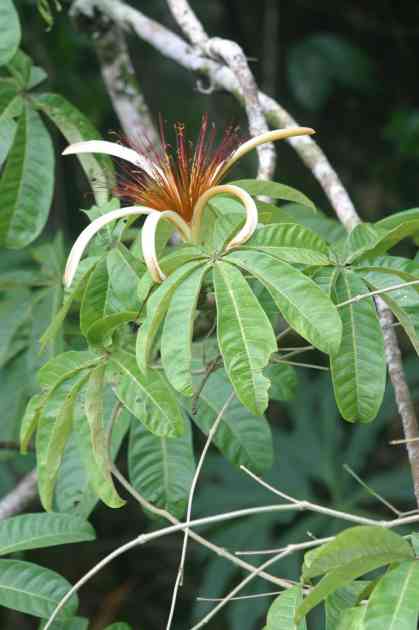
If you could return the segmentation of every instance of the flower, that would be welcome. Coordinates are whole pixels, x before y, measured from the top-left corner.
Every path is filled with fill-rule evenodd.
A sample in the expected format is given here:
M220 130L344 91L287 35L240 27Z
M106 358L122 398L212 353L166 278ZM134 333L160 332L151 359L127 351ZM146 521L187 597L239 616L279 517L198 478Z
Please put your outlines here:
M144 258L151 275L156 282L163 282L165 276L159 266L156 253L155 238L158 223L162 218L173 223L184 241L198 243L202 213L212 195L227 194L237 197L242 203L247 214L244 225L226 246L227 250L245 243L252 235L258 224L258 210L250 194L237 186L219 183L225 175L242 156L261 144L294 136L314 134L311 128L297 127L270 131L243 142L236 127L227 128L220 143L215 147L215 127L209 129L208 118L204 115L195 148L185 138L184 124L176 124L176 150L174 155L170 146L166 144L163 124L160 131L161 146L156 148L132 142L130 146L104 141L88 141L72 144L63 151L63 155L86 153L104 153L123 160L131 165L124 173L114 191L115 195L134 204L108 213L93 221L80 235L73 246L68 259L63 281L68 287L73 279L81 257L91 238L106 224L123 217L133 215L147 215L142 230L142 247Z

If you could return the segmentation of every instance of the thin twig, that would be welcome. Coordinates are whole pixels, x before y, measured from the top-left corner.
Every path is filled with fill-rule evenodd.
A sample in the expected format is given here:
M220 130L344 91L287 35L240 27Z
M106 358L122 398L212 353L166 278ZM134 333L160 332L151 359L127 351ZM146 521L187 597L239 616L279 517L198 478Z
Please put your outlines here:
M353 471L349 465L343 464L344 470L350 474L368 493L376 498L391 511L399 516L403 513L389 502L372 488Z
M236 551L235 554L239 556L262 555L271 555L280 553L288 548L288 544L286 547L272 549L252 550ZM319 545L324 544L331 541L335 539L334 535L329 537L319 538L314 538L311 542Z
M211 443L218 429L224 414L236 394L232 391L214 421L210 430L199 460L196 469L191 485L188 500L186 519L188 522L191 518L193 499L198 479L207 453ZM179 587L182 585L185 562L187 549L189 530L185 529L180 561L177 575L174 587L166 630L170 630L172 622L176 604Z

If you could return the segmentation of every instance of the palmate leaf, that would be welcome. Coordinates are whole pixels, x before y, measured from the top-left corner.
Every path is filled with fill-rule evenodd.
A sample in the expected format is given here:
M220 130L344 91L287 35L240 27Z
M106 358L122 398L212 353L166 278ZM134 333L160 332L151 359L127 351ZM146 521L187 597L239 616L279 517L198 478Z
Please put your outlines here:
M240 271L232 265L219 261L214 264L213 272L217 313L217 332L219 345L226 371L235 391L237 396L244 406L256 415L262 415L268 404L268 395L269 381L262 373L263 368L267 365L270 357L277 349L276 338L269 320L251 289Z
M137 336L136 351L137 362L140 370L146 371L156 335L169 307L170 302L177 287L196 269L202 265L202 260L190 260L179 267L163 282L151 296L147 303L147 316L139 331Z
M331 372L336 401L343 418L351 422L369 422L375 418L381 405L384 395L386 376L386 367L383 336L372 297L339 308L342 319L343 327L342 343L339 352L336 356L331 357ZM336 303L341 303L358 295L368 293L368 288L359 276L350 271L344 271L337 278L334 291Z
M339 350L342 332L342 324L336 308L322 290L308 277L287 263L276 259L263 252L243 251L237 251L227 254L224 259L244 269L260 281L271 294L278 308L291 327L316 347L324 352L334 355Z
M70 589L70 584L62 577L49 569L24 561L18 560L0 559L0 605L28 614L47 619L64 596ZM76 612L78 605L78 599L75 593L64 606L58 615L58 620L65 620L71 618Z
M269 424L264 416L257 416L249 412L237 399L233 398L224 413L218 429L213 439L213 443L234 466L244 465L255 472L260 474L270 469L273 462L273 448L271 431ZM231 394L232 389L224 370L218 370L210 376L201 393L197 402L196 412L191 416L195 424L207 435L210 429L225 403ZM194 375L195 386L199 386L203 376ZM202 362L195 361L193 366L202 367ZM191 403L187 402L187 408L191 414Z
M81 371L94 366L101 360L101 356L89 351L77 351L71 350L60 354L53 358L40 369L38 373L38 380L42 388L46 390L54 389L63 382Z
M310 208L314 212L316 212L316 208L312 201L305 195L299 191L291 187L285 185L270 181L251 179L243 179L230 182L229 183L244 189L253 196L268 196L275 199L279 199L297 203Z
M328 258L329 246L321 237L311 230L301 225L294 223L280 223L278 224L264 226L257 229L250 240L246 243L246 247L262 248L273 255L293 262L316 265L326 265L331 263Z
M137 418L143 423L146 428L157 436L176 437L182 435L184 428L184 418L176 397L162 374L157 370L148 369L144 373L140 371L133 355L121 349L111 355L110 359L121 374L122 378L116 390L116 394L121 401L130 411Z
M12 0L2 0L0 8L0 66L7 64L15 54L20 42L21 36L21 30L19 20L19 18Z
M381 577L368 600L363 621L363 630L416 630L419 612L419 560L409 560L402 563L388 571Z
M333 266L328 267L318 267L306 272L316 284L330 297L331 297L335 282L339 272L337 268Z
M338 624L334 626L332 630L364 630L363 621L367 609L363 606L358 606L360 607L355 607L344 610Z
M304 618L297 626L294 621L294 617L297 607L302 603L302 588L299 584L291 588L284 590L274 601L269 608L267 616L267 623L263 630L307 630L306 622Z
M80 328L83 334L87 337L91 326L108 315L114 313L118 313L122 310L121 306L114 293L110 284L106 261L106 257L103 257L94 267L88 278L83 294L80 311Z
M172 514L181 519L185 511L195 467L192 443L192 436L189 421L185 422L185 429L183 435L173 438L161 437L151 434L138 420L132 422L129 445L128 456L129 475L131 483L145 498L158 507L168 510Z
M5 519L0 522L0 555L31 549L36 549L65 544L95 540L95 531L88 522L76 515L64 515L53 513L36 513L20 515Z
M0 182L0 197L2 201L2 208L0 212L0 242L3 246L16 249L24 247L33 241L40 233L46 222L52 198L54 174L54 153L52 144L49 134L38 113L26 105L20 117L14 138Z
M209 265L202 265L193 271L175 290L171 299L163 327L161 342L161 359L166 376L173 387L182 394L188 396L192 396L192 377L191 373L193 328L199 295L204 277L208 270Z
M69 143L73 143L84 140L101 139L99 133L84 115L61 95L50 93L31 96L31 100L58 128ZM109 196L106 190L107 185L111 188L113 184L113 165L111 160L107 155L79 154L77 156L94 192L95 198L98 204L106 202Z
M138 310L141 303L137 295L137 289L138 283L141 277L145 272L146 268L144 264L137 258L120 242L117 247L111 249L108 253L106 261L110 285L116 296L126 310Z
M355 226L351 232L344 238L334 245L332 249L337 253L340 260L348 264L373 250L387 235L387 230L368 223L363 223Z
M120 311L120 312L107 315L102 318L95 321L89 328L87 334L87 341L92 346L97 346L100 348L110 345L112 342L113 333L121 326L129 322L134 322L138 316L138 311Z

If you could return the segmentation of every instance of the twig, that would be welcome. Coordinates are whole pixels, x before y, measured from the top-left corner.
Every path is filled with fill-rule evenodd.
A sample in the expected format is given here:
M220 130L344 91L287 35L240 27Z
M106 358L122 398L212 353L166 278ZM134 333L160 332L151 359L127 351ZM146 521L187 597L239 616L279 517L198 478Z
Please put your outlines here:
M270 592L266 592L262 593L243 596L236 597L232 597L229 601L235 601L253 599L264 597L278 595L283 591L272 591ZM196 597L196 601L205 602L218 602L223 601L223 598Z
M380 289L357 295L343 302L336 304L336 308L340 308L349 304L358 302L369 297L376 296L389 292L397 290L410 286L419 284L419 280L410 281L393 285Z
M172 514L165 510L157 507L145 499L127 480L114 465L112 469L113 474L123 486L143 508L158 516L163 518L174 524L180 523ZM218 546L204 538L192 530L189 530L189 535L193 540L217 554L220 557L227 559L237 566L245 570L250 571L254 570L254 565L242 561L224 548ZM275 584L284 588L288 588L294 585L292 581L273 576L264 572L259 575L269 582Z
M22 479L13 490L0 501L0 520L10 517L21 512L34 500L38 493L37 482L37 474L35 469Z
M229 396L214 421L210 430L199 460L196 469L191 485L188 500L186 519L188 522L191 518L193 499L198 479L208 450L222 420L224 414L235 395L233 390ZM171 605L166 630L170 630L172 622L176 604L179 587L182 585L187 548L189 530L185 529L180 561L177 575L173 591Z
M210 612L191 628L191 630L197 630L207 624L228 602L232 600L237 593L241 590L252 580L257 577L260 571L265 569L276 562L293 553L316 546L317 541L307 541L309 542L288 545L285 549L263 563L241 581L236 587L231 590L229 594L220 601Z
M276 554L280 553L288 548L286 545L285 547L273 549L253 550L236 551L235 554L239 556L262 555L269 555ZM320 545L332 541L336 537L332 536L330 537L319 538L315 538L310 542Z
M4 440L0 440L0 450L5 450L20 451L20 444L16 442L12 441ZM33 446L28 446L28 451L33 451L35 450Z
M348 464L343 464L344 470L350 474L368 493L376 498L391 511L399 516L403 513L396 508L389 502L372 488L364 481L352 470Z
M192 399L191 406L191 414L194 416L197 412L197 405L201 394L204 388L207 383L210 376L217 368L221 355L217 355L206 367L203 379L202 379L197 388Z

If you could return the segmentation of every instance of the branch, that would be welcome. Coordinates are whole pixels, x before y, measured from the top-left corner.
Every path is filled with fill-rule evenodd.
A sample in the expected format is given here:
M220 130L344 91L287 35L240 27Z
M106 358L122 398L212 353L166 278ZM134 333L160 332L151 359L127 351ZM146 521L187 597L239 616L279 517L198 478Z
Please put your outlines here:
M37 477L36 470L33 470L22 479L15 488L0 501L0 520L13 516L21 512L34 500L38 493L37 484Z
M132 64L125 38L124 32L118 26L112 26L107 32L95 38L95 47L100 63L102 77L126 137L140 138L145 144L155 145L160 141L139 84Z

